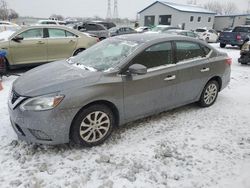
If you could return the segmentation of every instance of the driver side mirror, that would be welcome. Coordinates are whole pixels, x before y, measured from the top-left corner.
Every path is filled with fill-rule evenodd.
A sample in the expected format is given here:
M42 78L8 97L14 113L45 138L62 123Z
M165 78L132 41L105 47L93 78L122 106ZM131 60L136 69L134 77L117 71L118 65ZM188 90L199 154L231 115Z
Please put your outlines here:
M18 35L16 36L15 36L12 40L16 42L19 42L24 39L22 36Z
M147 72L147 67L143 66L145 65L138 64L134 64L132 65L127 69L129 69L129 73L133 74L142 75L146 74Z

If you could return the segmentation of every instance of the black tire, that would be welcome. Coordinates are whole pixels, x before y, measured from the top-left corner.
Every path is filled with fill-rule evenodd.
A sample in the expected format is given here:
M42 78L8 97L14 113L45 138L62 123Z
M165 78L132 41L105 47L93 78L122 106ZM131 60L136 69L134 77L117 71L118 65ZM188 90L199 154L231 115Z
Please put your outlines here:
M226 44L222 43L220 43L220 47L223 48L227 47L226 46Z
M1 65L0 70L0 77L2 77L2 76L7 74L8 68L8 63L6 58L4 58L0 60L1 62L0 63L1 63L0 67Z
M80 48L82 49L78 49L74 52L73 56L75 56L84 51L86 49Z
M77 115L72 124L70 135L71 142L72 141L77 145L89 147L96 146L101 144L109 137L112 132L115 125L115 118L112 111L105 105L95 104L81 110ZM96 141L86 141L88 140L95 139L93 138L98 138ZM100 113L96 117L95 113ZM101 136L100 136L103 132L105 132L106 133ZM107 123L100 122L103 120ZM93 121L97 122L94 125ZM107 116L101 116L105 114ZM91 121L88 121L90 117ZM109 123L110 121L109 126L108 126L108 121ZM104 129L105 126L107 130ZM94 116L94 120L92 119ZM99 138L98 137L97 135L99 135ZM97 118L99 115L98 119ZM95 137L94 136L95 133Z
M202 92L201 96L199 100L199 102L198 102L201 107L208 107L214 104L217 98L219 91L219 85L217 81L216 80L212 80L208 82L204 88ZM213 89L216 90L213 94L208 94L208 93L210 89L213 90Z

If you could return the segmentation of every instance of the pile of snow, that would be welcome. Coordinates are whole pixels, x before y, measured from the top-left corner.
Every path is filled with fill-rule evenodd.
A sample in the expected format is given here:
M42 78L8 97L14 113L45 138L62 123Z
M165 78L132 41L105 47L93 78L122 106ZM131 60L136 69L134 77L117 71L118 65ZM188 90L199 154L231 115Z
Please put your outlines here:
M250 188L250 182L249 176L250 162L250 66L242 66L237 63L239 52L238 48L224 49L233 59L231 84L221 92L216 103L211 108L200 108L193 104L183 107L132 123L115 131L111 139L101 146L90 148L75 148L70 145L52 146L32 145L17 140L9 122L7 103L8 91L16 77L12 76L3 79L4 90L0 92L0 123L1 127L0 136L0 187L101 187L145 187L196 188L200 187L209 188ZM213 46L218 47L218 43Z

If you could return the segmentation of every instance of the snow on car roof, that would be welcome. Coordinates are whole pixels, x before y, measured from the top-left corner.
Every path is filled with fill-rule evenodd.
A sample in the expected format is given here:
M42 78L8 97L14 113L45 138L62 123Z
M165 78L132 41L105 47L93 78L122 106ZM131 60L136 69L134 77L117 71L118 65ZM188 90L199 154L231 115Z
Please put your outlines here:
M216 14L215 12L211 11L208 10L199 6L195 5L180 4L169 2L161 1L157 1L147 7L141 11L138 13L140 13L149 8L157 3L159 3L166 6L173 8L179 11L186 12L204 13L209 14Z

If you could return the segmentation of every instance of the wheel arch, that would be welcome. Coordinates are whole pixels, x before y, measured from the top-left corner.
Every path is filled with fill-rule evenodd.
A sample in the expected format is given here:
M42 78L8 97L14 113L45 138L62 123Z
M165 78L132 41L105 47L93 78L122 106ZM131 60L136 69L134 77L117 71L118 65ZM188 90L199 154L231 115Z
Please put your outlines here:
M213 77L209 80L208 81L206 84L213 80L217 81L217 82L219 85L219 91L221 91L222 85L222 80L220 76L215 76Z
M83 47L78 47L80 48L75 48L77 49L73 51L72 56L75 56L75 54L78 50L82 50L83 51L87 49Z
M72 127L72 126L75 121L77 117L82 111L90 106L99 104L100 105L104 105L108 107L112 112L114 114L115 124L117 126L119 125L120 119L120 114L118 109L115 104L107 100L96 100L98 101L94 101L87 104L80 109L76 114L73 119L71 123L70 129L69 136L71 135Z

